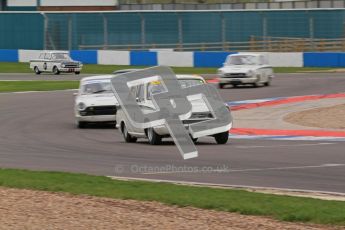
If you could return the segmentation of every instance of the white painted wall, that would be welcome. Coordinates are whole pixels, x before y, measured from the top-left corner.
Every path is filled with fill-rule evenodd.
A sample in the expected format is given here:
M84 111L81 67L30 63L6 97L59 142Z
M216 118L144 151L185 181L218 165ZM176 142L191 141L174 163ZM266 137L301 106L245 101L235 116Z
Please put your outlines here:
M157 52L158 65L162 65L182 67L193 67L193 52L183 52L161 51ZM267 57L269 64L275 67L303 67L303 53L294 52L288 53L272 53L266 52L262 53ZM103 65L130 65L130 51L120 51L100 50L97 52L98 64ZM19 50L18 53L19 58L19 62L28 62L32 59L37 59L41 51L42 50Z
M289 53L267 53L268 55L268 63L274 67L303 67L303 53L301 52L293 52Z
M100 50L97 52L98 58L98 64L109 65L130 65L130 52L128 51L114 51Z
M158 51L157 53L158 65L163 65L181 67L192 67L193 65L193 52L178 52L162 51Z
M51 0L41 0L41 6L113 6L118 5L118 1L116 0L103 0L99 1L91 0Z
M19 50L18 56L19 60L19 62L28 62L33 59L37 59L39 56L39 54L43 51L39 50Z
M26 7L37 6L37 0L7 0L7 6L12 7Z

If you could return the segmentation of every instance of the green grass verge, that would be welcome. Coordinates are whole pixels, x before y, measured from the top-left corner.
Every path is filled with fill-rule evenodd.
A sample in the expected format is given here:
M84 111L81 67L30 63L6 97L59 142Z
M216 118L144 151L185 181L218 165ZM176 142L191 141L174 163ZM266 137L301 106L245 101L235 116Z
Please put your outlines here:
M315 72L319 71L321 72L323 71L334 70L338 68L334 68L318 67L275 67L273 68L275 73L295 73L307 71L315 71Z
M82 73L91 74L107 74L111 73L116 70L132 68L144 68L148 66L130 66L108 65L102 65L86 64L83 68ZM16 63L0 62L0 73L34 73L29 67L29 63ZM205 68L183 67L173 67L174 72L178 74L213 74L217 73L217 68ZM274 70L277 73L291 73L303 71L315 71L330 70L333 68L319 68L315 67L311 68L299 67L275 67Z
M11 92L32 91L43 91L60 90L71 89L75 89L79 87L79 81L0 81L0 92Z
M9 169L0 169L0 186L58 192L65 192L73 194L83 194L101 197L124 199L130 199L148 201L156 201L171 205L176 205L180 207L191 206L199 208L235 212L248 215L254 215L269 216L279 220L297 222L305 222L321 224L345 225L345 202L335 201L329 201L306 198L265 194L236 190L186 186L163 183L113 180L107 177L57 172L43 172Z

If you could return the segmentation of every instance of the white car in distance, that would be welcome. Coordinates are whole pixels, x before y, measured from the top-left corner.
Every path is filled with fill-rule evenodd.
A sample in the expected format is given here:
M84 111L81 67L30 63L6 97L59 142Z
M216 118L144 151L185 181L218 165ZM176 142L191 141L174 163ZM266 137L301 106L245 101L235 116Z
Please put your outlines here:
M81 62L72 60L68 52L62 51L46 51L41 53L40 54L38 59L36 59L30 60L30 67L37 75L43 72L50 72L56 75L60 74L62 72L66 73L70 73L74 72L76 74L80 74L82 67L83 66Z
M251 54L240 53L238 54L232 54L227 57L223 67L217 70L220 77L218 85L219 85L219 88L223 88L226 85L231 85L235 87L239 85L245 85L249 84L255 87L262 85L269 86L272 80L273 76L273 71L272 66L268 65L267 60L263 54Z
M78 128L85 128L90 123L107 123L114 124L114 128L116 121L117 101L112 90L111 79L114 75L103 75L99 76L86 77L81 79L78 93L75 93L75 104L74 108L75 116L76 123Z
M152 128L144 129L135 127L129 121L124 111L123 111L119 105L116 116L116 125L122 133L123 137L126 142L136 142L138 138L147 138L150 144L157 145L161 144L163 138L170 137L169 131L165 125L157 126ZM151 95L163 92L166 90L160 81L155 81L129 88L131 92L136 99L143 112L148 113L157 110L151 98ZM192 114L190 118L182 121L186 128L191 124L211 119L213 119L213 116L203 99L189 99L192 106ZM179 82L182 88L194 87L195 85L206 84L205 80L201 76L191 75L176 75ZM220 128L217 132L212 134L218 144L226 144L229 136L229 130L232 126L232 122L229 127L225 126ZM197 142L197 138L193 138L193 142ZM231 115L229 109L229 117Z

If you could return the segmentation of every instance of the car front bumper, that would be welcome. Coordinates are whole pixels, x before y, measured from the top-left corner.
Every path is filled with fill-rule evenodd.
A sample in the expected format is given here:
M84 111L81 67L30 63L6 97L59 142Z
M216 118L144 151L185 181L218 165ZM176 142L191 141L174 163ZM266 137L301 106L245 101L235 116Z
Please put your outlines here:
M169 131L165 125L160 125L162 126L157 126L153 128L156 133L163 136L170 136L170 135ZM201 135L202 136L210 136L215 134L220 133L227 131L229 131L232 127L232 121L228 127L221 127L216 131L212 130L209 134ZM188 131L191 124L184 124L185 127ZM206 132L207 134L207 129Z
M116 115L101 115L87 116L83 116L77 115L76 117L77 121L90 122L115 122L116 120Z
M228 78L222 77L219 79L219 83L222 84L250 84L258 82L258 78L256 77L249 77L233 78Z
M60 67L59 70L61 72L80 72L82 68L78 67L80 68L64 68Z

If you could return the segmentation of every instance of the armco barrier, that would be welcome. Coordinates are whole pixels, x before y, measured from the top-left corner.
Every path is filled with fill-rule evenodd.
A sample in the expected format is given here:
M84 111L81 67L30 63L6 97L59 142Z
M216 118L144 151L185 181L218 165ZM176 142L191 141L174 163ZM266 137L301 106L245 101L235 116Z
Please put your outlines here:
M145 66L150 66L161 65L187 67L221 67L226 57L231 52L185 52L163 51L121 51L99 50L72 50L70 53L72 58L87 64L120 65ZM300 52L286 53L271 53L267 52L266 55L271 65L275 67L345 67L345 52L322 52L304 53ZM29 60L38 58L39 50L0 50L0 62L28 62Z
M83 63L90 64L96 64L98 63L97 52L96 50L89 50L81 51L77 50L73 50L69 52L72 59L80 61Z
M221 67L223 64L226 58L229 54L234 54L230 52L194 52L194 67Z
M275 67L302 67L304 66L303 57L303 53L299 52L279 53L275 53L271 52L273 53L267 53L268 61L270 64L271 65Z
M42 52L39 50L18 50L18 60L15 61L18 62L16 61L23 62L28 62L33 59L36 59L40 56L38 55Z
M100 50L97 52L98 64L109 65L116 63L118 65L130 65L130 51L116 51L104 50Z
M17 50L0 50L0 62L18 62L19 58L18 57L19 55Z
M317 53L304 53L303 57L304 61L304 66L307 67L344 67L345 65L345 53L341 52L333 53L335 52L321 52Z
M181 67L185 67L194 66L194 61L193 52L180 52L162 51L158 51L157 53L158 65L172 66Z
M147 51L131 51L130 54L130 65L141 66L155 66L158 64L157 57L157 52Z

